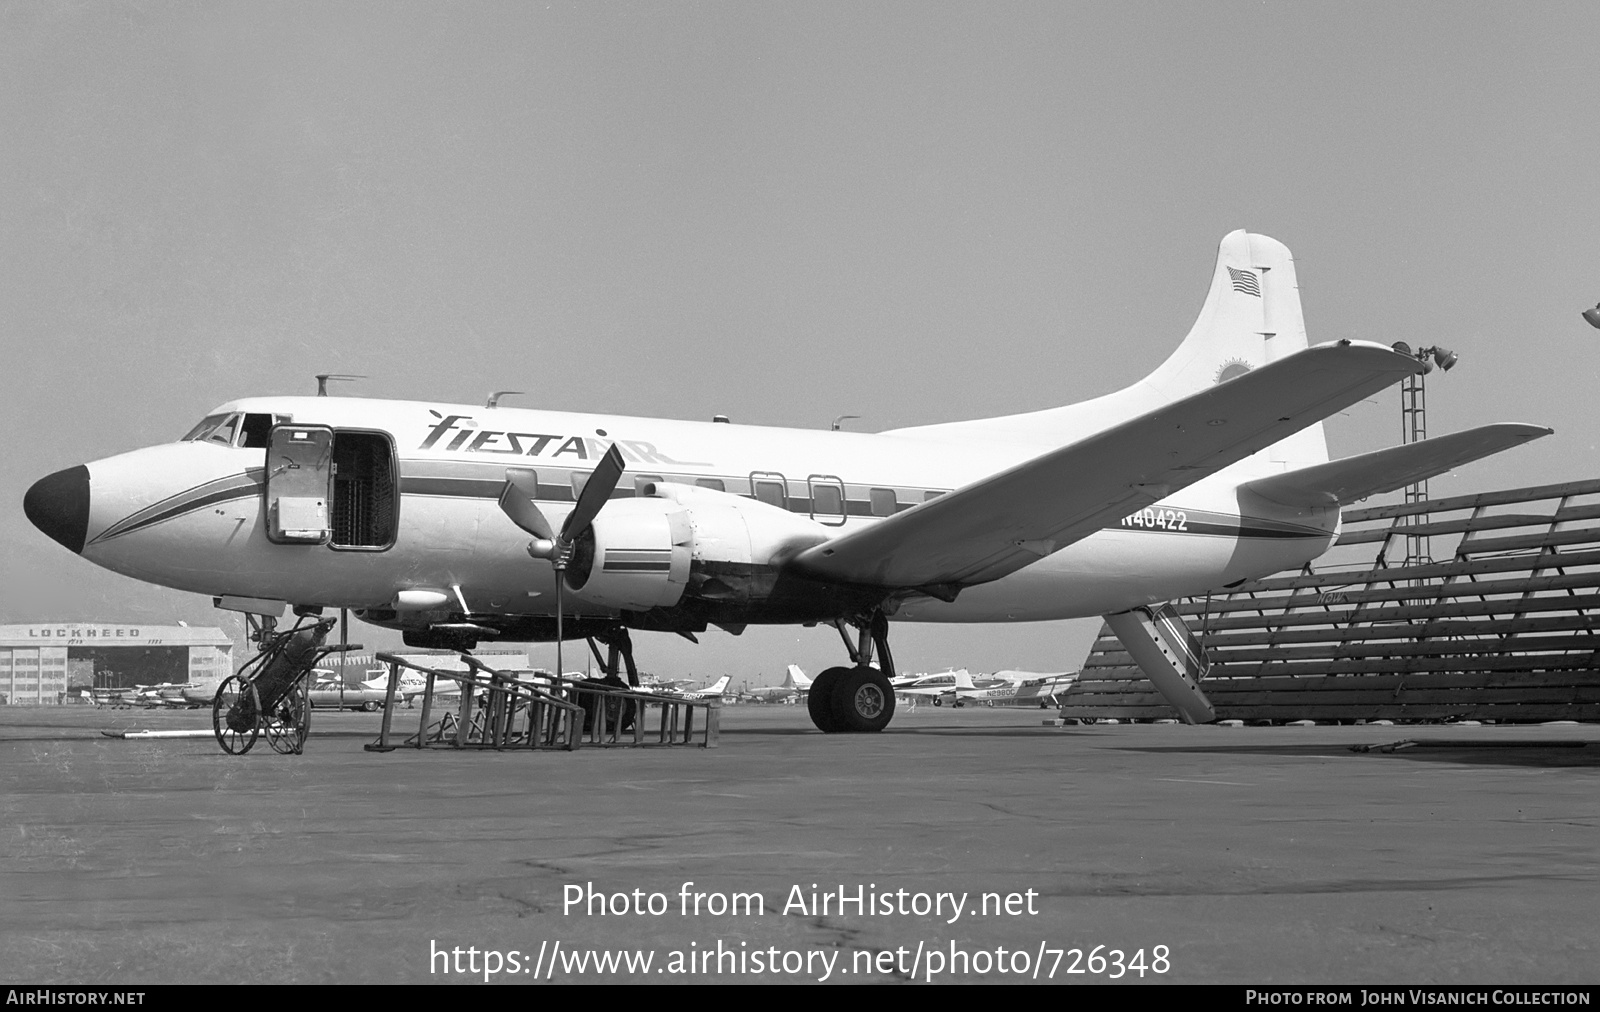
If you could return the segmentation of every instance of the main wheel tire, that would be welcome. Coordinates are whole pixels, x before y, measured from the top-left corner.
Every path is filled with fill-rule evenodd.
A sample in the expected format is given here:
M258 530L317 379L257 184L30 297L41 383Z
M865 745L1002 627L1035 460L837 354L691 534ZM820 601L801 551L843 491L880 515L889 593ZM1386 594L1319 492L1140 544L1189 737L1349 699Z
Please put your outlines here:
M832 711L839 730L858 733L881 731L891 721L895 708L895 696L888 678L875 668L857 667L846 671L832 689Z
M832 733L844 730L835 718L832 700L834 689L841 678L849 674L852 669L843 667L828 668L816 676L808 691L807 698L808 713L815 726L823 732Z

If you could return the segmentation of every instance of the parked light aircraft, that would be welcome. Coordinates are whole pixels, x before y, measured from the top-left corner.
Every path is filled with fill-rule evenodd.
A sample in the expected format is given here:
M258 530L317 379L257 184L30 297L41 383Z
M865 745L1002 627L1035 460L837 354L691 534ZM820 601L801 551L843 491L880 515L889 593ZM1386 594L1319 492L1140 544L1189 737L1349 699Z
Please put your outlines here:
M25 513L42 532L97 565L153 583L213 596L221 606L279 616L285 608L349 607L364 621L403 630L408 645L469 649L480 641L595 637L629 653L629 630L694 634L714 625L737 633L753 623L833 623L852 661L819 674L807 698L812 720L824 731L878 731L894 714L888 629L893 622L1011 622L1116 614L1303 565L1322 554L1338 536L1340 504L1399 487L1548 433L1534 425L1497 424L1329 462L1319 421L1424 368L1415 358L1373 343L1347 341L1308 347L1290 251L1273 239L1240 231L1224 237L1200 318L1174 353L1143 380L1104 396L1060 408L867 434L344 397L254 397L221 404L180 440L68 468L38 480L25 494Z
M963 693L974 690L976 684L967 668L935 674L924 674L891 679L891 687L897 696L911 698L927 698L937 707L947 701L959 706Z
M956 673L955 684L941 693L933 692L935 706L947 701L958 707L969 704L998 705L1017 705L1025 702L1047 705L1046 697L1053 697L1055 692L1065 691L1076 678L1076 673L1035 673L1015 671L999 671L990 675L973 677L963 671Z
M913 676L890 680L895 692L898 696L928 698L936 707L948 703L958 707L974 702L993 703L998 700L1015 701L1025 677L1017 672L1011 678L1001 673L974 677L966 668L941 674ZM1038 676L1032 680L1038 683L1055 676Z
M724 675L715 682L703 689L683 691L675 689L673 694L678 695L686 699L698 700L702 699L721 698L731 680L730 676Z
M1041 673L1014 671L998 671L994 677L1003 680L1003 684L983 691L976 697L978 701L995 706L1037 705L1044 709L1056 703L1056 694L1065 692L1078 677L1078 672Z
M813 680L805 675L802 669L795 664L787 665L785 680L777 686L760 686L740 693L740 697L763 703L784 702L794 698L805 696L809 692Z

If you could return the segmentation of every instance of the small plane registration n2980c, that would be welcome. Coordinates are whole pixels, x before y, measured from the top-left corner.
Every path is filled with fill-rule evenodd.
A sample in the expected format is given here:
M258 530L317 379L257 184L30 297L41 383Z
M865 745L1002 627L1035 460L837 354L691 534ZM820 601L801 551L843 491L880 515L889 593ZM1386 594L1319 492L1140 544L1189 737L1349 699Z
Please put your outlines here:
M824 731L878 731L894 714L890 622L1012 622L1086 617L1144 615L1163 602L1303 565L1325 552L1338 535L1341 503L1392 490L1550 432L1536 425L1500 423L1329 462L1320 421L1425 367L1414 357L1371 342L1308 345L1290 251L1276 240L1238 230L1224 238L1199 320L1173 354L1142 381L1090 401L1028 413L863 434L451 404L338 397L256 397L221 404L180 440L64 469L39 480L25 494L25 512L36 527L88 561L147 582L213 596L224 607L281 616L283 609L350 608L363 621L401 630L410 646L472 649L481 641L595 637L631 657L630 630L694 635L713 625L738 634L749 624L834 624L851 661L818 674L806 698L813 722ZM1187 717L1210 712L1197 687L1152 678Z

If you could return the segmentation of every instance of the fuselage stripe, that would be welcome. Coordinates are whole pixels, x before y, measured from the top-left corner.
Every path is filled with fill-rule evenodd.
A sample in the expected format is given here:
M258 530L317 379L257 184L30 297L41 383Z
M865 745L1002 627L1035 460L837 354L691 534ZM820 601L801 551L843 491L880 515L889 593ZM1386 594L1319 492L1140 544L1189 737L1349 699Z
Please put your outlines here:
M1146 523L1138 513L1102 530L1154 534L1177 534L1270 540L1328 538L1332 531L1278 521L1204 511L1161 510L1164 515L1184 517L1182 525ZM92 545L218 504L261 495L264 487L263 470L255 469L206 482L139 511L115 523L91 540ZM486 470L504 471L503 467L472 462L402 460L406 470L451 470L451 475L404 473L399 481L401 495L460 499L497 500L505 486L503 477L487 477ZM538 502L573 503L571 475L586 472L566 470L567 482L538 482ZM812 500L803 497L787 496L784 509L798 515L812 516ZM849 517L874 517L869 501L846 500ZM611 498L633 498L635 491L626 474ZM734 488L746 478L729 476L717 480ZM815 516L824 522L842 519L836 513ZM897 503L897 513L920 504ZM754 499L754 494L730 492L743 498ZM564 473L546 467L545 472ZM475 471L483 477L467 476Z

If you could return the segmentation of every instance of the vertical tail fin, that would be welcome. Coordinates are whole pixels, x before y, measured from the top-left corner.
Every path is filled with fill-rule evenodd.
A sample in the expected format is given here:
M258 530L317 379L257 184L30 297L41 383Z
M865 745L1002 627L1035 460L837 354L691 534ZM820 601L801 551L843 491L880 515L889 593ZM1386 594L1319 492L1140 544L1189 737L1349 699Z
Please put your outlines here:
M1168 400L1186 396L1307 348L1308 343L1293 258L1287 247L1275 239L1238 230L1222 238L1208 296L1192 329L1174 353L1143 381ZM1329 458L1320 421L1265 450L1255 458L1264 463L1301 467L1324 462Z
M1221 242L1210 288L1197 320L1177 349L1147 377L1117 392L1077 404L1022 414L893 430L892 434L959 439L999 438L1063 445L1133 418L1308 347L1293 258L1282 242L1240 229L1225 236ZM1327 461L1326 445L1319 422L1254 456L1265 473Z
M1208 296L1192 329L1172 355L1143 381L1170 400L1181 398L1307 347L1294 264L1288 249L1276 240L1241 230L1228 234L1221 242Z

